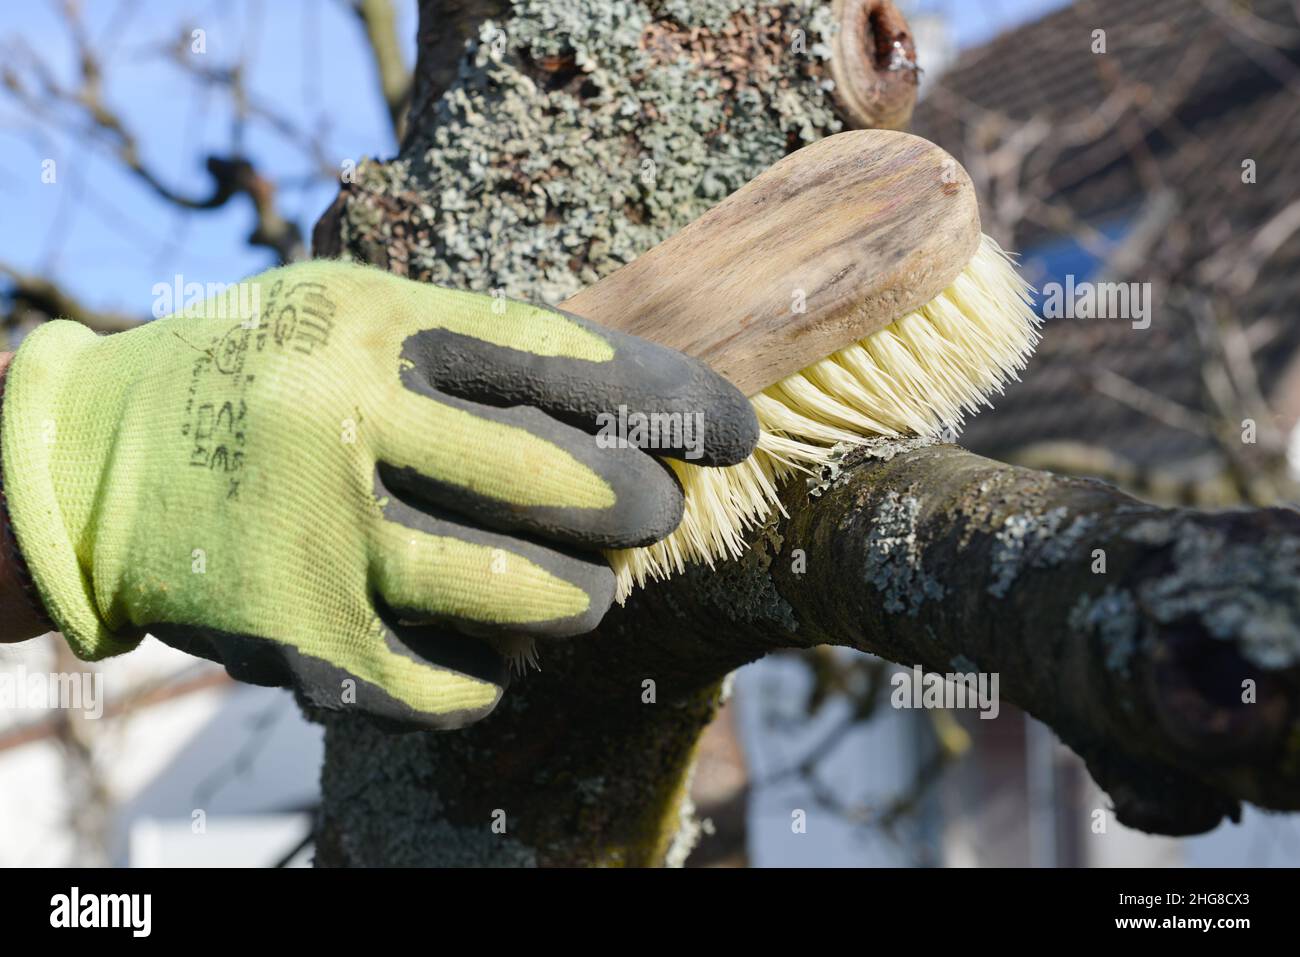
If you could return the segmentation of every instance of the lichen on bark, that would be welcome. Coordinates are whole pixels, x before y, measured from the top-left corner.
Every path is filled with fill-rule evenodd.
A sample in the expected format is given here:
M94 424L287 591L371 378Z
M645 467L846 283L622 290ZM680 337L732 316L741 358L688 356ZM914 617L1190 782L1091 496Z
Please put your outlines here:
M841 128L830 100L825 62L832 23L826 6L801 0L776 6L714 1L707 4L639 2L635 0L529 0L515 4L508 19L483 21L456 80L436 104L426 125L412 129L396 161L361 163L354 183L345 185L327 235L317 234L318 251L370 261L414 278L556 304L666 238L791 150Z
M927 600L942 600L945 588L923 568L922 552L916 537L916 523L921 507L921 500L910 489L901 494L893 490L877 504L865 545L869 558L866 567L868 579L882 596L884 609L891 612L905 612L914 616Z

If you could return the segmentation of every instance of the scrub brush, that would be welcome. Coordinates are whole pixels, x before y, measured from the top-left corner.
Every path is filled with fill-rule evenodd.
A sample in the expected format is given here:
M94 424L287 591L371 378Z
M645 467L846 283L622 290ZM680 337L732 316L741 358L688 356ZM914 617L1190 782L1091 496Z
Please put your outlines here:
M878 436L936 436L955 429L1022 369L1039 337L1028 286L996 242L981 232L977 200L968 175L949 154L919 137L893 131L869 130L835 134L789 155L657 247L561 304L562 309L700 357L751 397L762 430L757 449L743 464L713 469L667 459L685 489L685 516L674 534L650 547L608 552L622 601L635 585L683 571L687 564L737 557L745 550L745 533L781 509L777 488L796 471L815 472L833 459L836 447Z

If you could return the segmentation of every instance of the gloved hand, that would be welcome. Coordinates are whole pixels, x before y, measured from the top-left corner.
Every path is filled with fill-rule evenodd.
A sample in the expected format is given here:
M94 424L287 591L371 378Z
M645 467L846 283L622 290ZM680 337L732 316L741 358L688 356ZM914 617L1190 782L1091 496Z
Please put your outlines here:
M491 711L509 678L504 661L480 638L499 633L562 637L592 630L613 600L613 575L597 550L645 545L668 534L681 519L683 494L667 468L644 451L596 442L599 413L703 413L703 464L732 464L748 455L758 435L754 413L740 392L695 359L548 308L421 284L356 264L316 261L272 270L183 313L104 338L73 322L51 321L26 338L8 373L0 425L3 478L15 534L47 612L80 658L95 659L129 650L148 632L176 647L221 661L235 678L261 684L292 684L311 704L430 727L459 727Z

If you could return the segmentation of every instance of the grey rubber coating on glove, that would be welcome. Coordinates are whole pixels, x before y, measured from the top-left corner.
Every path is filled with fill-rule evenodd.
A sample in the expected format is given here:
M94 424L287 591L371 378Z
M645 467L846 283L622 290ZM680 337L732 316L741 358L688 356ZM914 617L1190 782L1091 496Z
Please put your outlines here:
M511 632L536 637L565 637L593 631L614 600L616 582L613 572L598 552L585 553L571 552L541 544L515 535L506 535L466 525L445 514L439 514L424 506L415 507L403 500L401 493L387 486L381 476L376 476L375 495L384 503L383 512L387 520L427 534L453 538L516 555L583 590L589 599L588 608L582 613L561 618L510 624ZM453 617L432 618L424 609L397 608L405 619L448 626L466 635L489 636L501 633L501 625Z
M495 686L498 692L488 706L438 713L418 711L387 693L384 689L323 660L302 654L292 645L258 637L183 626L158 625L149 630L160 640L177 650L222 664L234 680L261 686L292 688L303 702L323 710L357 712L391 733L421 730L457 730L482 719L496 707L510 682L509 665L483 642L436 626L403 625L394 611L381 607L379 611L384 624L384 640L391 650L433 668L459 672ZM344 689L351 691L345 702Z
M684 495L676 478L664 464L634 447L599 448L591 435L531 407L498 408L440 394L415 377L406 384L413 391L488 420L517 427L560 448L604 479L614 491L615 504L605 509L550 506L521 506L488 497L458 485L441 482L410 467L380 466L384 483L427 505L440 506L504 532L530 532L546 539L590 549L636 547L653 543L669 535L680 523L684 508ZM439 441L437 435L430 435L429 442Z
M640 338L604 328L572 314L561 313L608 342L616 353L610 361L598 362L526 353L441 329L430 329L411 336L404 345L403 356L415 364L412 372L422 376L439 391L489 405L530 405L584 431L595 432L599 414L617 414L620 407L643 414L663 413L702 414L704 429L703 454L693 462L702 465L733 465L745 460L758 440L759 428L754 410L742 392L699 360ZM682 458L686 449L654 449L666 457Z

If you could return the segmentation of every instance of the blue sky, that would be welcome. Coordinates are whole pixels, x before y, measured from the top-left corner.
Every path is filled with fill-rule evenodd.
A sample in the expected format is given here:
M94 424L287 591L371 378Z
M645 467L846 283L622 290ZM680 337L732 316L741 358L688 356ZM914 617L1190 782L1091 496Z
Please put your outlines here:
M252 96L301 127L318 132L329 162L392 154L395 146L355 19L340 0L95 0L84 4L87 33L105 63L105 99L137 137L147 164L175 191L201 196L210 183L202 164L206 154L232 152L229 98L173 67L161 50L196 27L205 30L204 62L216 68L243 60ZM53 278L94 307L148 316L154 284L180 273L193 282L230 281L270 266L270 254L245 244L254 221L247 201L235 201L219 211L188 215L162 201L123 169L104 146L86 146L70 111L35 121L9 97L0 98L0 263ZM0 17L0 65L18 66L21 46L34 52L63 84L73 84L76 51L53 0L6 3ZM333 185L315 178L312 158L255 121L243 146L274 179L286 181L281 208L307 232L334 195ZM960 45L976 44L1004 29L1063 5L1059 0L920 0L915 9L944 12ZM415 0L398 0L409 57L414 53ZM42 183L42 162L55 160L56 182Z
M903 6L923 12L940 12L946 17L958 46L964 47L984 42L997 34L1017 25L1040 17L1049 12L1068 5L1067 0L913 0Z

